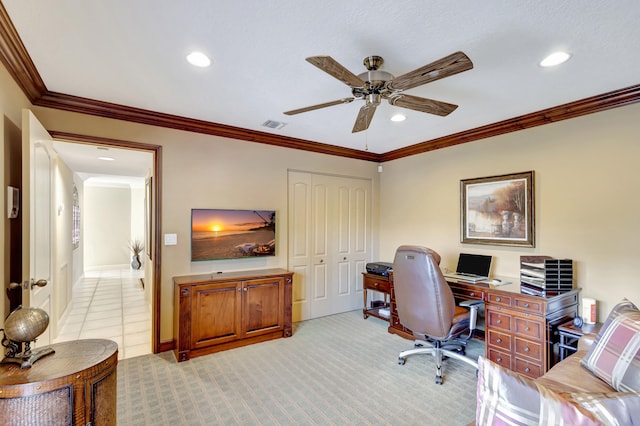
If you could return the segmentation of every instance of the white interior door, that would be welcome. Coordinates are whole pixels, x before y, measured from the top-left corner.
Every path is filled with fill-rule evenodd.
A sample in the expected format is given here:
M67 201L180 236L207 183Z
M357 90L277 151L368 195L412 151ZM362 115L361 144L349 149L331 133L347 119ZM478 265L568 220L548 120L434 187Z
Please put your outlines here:
M37 307L46 311L50 318L50 324L46 331L37 339L37 346L45 346L51 343L52 308L53 304L52 297L53 278L52 269L52 226L53 180L54 152L50 135L30 110L23 110L22 124L23 140L22 205L23 281L23 306Z
M360 308L362 304L362 278L361 273L370 257L371 227L371 180L291 171L289 175L289 267L294 273L293 321L319 317Z

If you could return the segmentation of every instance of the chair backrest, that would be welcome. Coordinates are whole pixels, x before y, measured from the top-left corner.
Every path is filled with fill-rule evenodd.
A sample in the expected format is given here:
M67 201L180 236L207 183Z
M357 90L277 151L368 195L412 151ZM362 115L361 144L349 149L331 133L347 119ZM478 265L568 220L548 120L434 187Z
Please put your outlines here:
M396 303L400 322L418 336L427 336L436 339L444 339L450 332L455 312L455 298L439 267L440 257L436 252L428 248L419 246L403 245L396 250L393 266L393 279Z

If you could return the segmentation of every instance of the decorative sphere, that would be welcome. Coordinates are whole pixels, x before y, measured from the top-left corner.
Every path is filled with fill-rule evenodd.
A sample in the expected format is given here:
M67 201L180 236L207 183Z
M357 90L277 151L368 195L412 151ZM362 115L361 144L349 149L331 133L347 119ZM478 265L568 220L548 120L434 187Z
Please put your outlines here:
M12 312L6 319L4 328L5 336L10 340L16 342L30 342L34 340L45 331L49 323L49 316L45 311L39 308L28 307L26 308L19 308Z

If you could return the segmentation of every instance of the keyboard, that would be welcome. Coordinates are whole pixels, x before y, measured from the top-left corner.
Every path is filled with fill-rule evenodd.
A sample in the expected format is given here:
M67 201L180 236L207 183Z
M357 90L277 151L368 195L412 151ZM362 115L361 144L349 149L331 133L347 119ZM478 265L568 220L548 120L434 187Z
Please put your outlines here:
M472 274L454 273L444 273L443 275L447 278L455 279L465 281L476 282L483 281L488 279L488 277L484 276L480 276Z

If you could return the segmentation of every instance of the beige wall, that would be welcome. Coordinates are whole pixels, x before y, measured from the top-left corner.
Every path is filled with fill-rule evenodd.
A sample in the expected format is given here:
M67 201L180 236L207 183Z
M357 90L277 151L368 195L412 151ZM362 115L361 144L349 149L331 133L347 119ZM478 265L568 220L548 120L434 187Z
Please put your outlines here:
M374 206L377 204L377 167L375 163L210 136L129 123L36 107L33 111L47 129L162 145L162 234L177 234L178 244L174 246L164 246L162 256L161 341L172 340L173 293L172 277L185 274L278 267L287 268L287 170L293 169L369 178L374 180ZM190 263L190 218L191 208L223 208L272 209L277 210L277 257L239 260ZM373 229L377 229L377 212L374 207L374 221ZM374 234L374 258L377 238Z
M108 265L129 265L131 261L131 253L129 249L129 243L131 239L131 189L127 187L113 187L91 186L84 185L84 209L81 213L82 228L85 234L81 237L84 243L84 261L85 271Z
M599 300L599 318L603 320L613 304L625 297L640 304L640 283L637 266L640 259L640 168L637 163L640 156L640 103L630 106L410 157L386 163L380 179L380 260L392 261L396 246L403 244L417 244L429 246L442 255L442 265L454 270L459 251L494 255L493 274L518 277L520 255L544 255L573 259L578 287L582 288L582 296ZM460 244L460 180L525 171L535 170L536 248L524 248L466 244Z
M30 103L3 66L0 66L0 114L2 118L0 122L0 135L2 135L2 149L0 149L0 176L2 176L2 189L0 199L0 212L2 212L2 226L0 226L0 255L3 260L0 264L0 277L2 277L0 311L0 329L4 323L4 319L8 313L9 304L4 290L11 280L17 281L21 280L21 270L16 270L10 277L10 264L13 258L17 256L18 265L21 257L19 250L11 250L10 243L10 236L12 232L19 233L20 227L16 219L7 219L6 213L6 185L20 186L21 172L18 165L21 157L21 137L20 133L22 108L28 107Z

